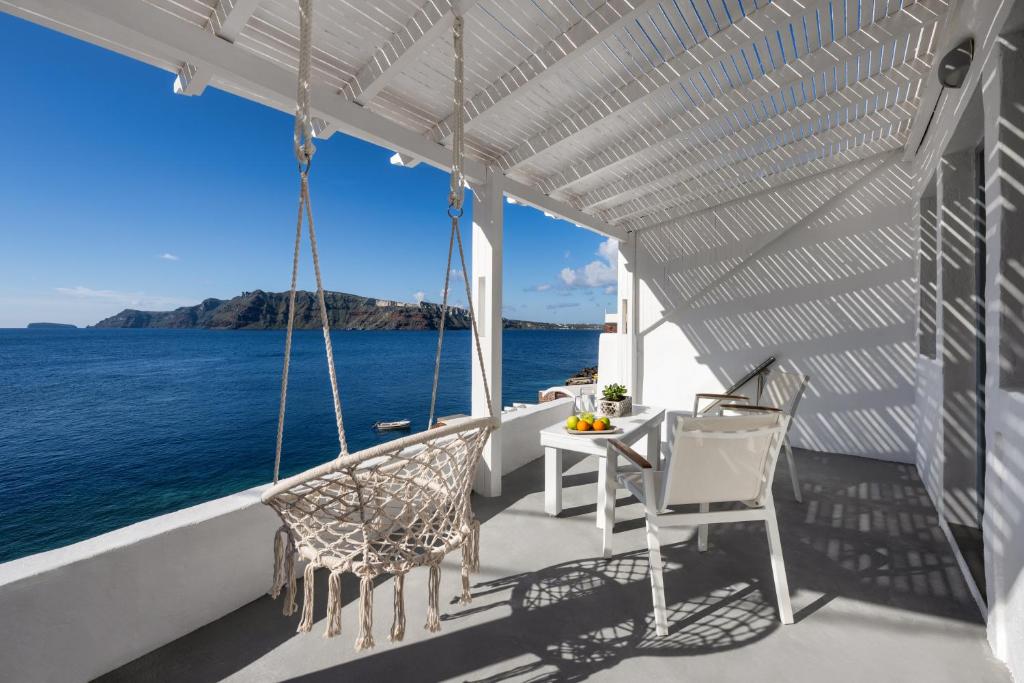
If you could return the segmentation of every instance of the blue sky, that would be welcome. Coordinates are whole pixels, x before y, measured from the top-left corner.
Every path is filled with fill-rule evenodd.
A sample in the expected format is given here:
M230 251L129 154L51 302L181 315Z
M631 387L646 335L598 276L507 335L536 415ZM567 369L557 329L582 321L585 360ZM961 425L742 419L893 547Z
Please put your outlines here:
M207 297L228 298L248 289L283 290L288 288L297 188L289 116L209 87L199 98L172 94L173 75L0 12L0 196L0 327L20 327L33 320L90 324L127 307L158 310L193 304ZM447 175L424 165L408 170L388 163L392 152L339 134L320 142L311 182L326 288L397 300L439 300L447 241ZM597 235L523 206L505 205L505 315L530 320L599 322L614 303L613 248ZM306 252L300 286L313 288L312 268Z

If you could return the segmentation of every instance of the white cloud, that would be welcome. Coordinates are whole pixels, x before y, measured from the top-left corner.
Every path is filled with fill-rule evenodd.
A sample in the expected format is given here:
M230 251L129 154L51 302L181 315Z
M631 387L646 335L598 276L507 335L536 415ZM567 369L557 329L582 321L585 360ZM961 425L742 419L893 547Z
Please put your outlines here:
M426 295L424 291L417 291L414 295L415 301L418 303L422 303L424 300Z
M167 252L165 252L158 257L162 259L169 261L178 261L180 260L178 256Z
M600 244L597 254L601 259L592 261L581 268L576 269L564 268L559 273L560 280L566 287L577 288L604 288L606 292L617 284L617 266L618 244L617 240L610 238Z
M78 299L109 303L131 308L139 308L153 310L169 309L194 303L181 299L170 297L148 295L143 292L128 292L94 289L79 285L75 287L56 287L55 291L64 296Z

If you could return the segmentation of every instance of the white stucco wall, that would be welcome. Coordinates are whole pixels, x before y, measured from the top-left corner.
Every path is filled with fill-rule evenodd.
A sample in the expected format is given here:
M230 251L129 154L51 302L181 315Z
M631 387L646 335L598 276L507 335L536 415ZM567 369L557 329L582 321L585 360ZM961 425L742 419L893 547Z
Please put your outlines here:
M148 520L63 548L0 564L0 679L7 681L86 681L107 672L224 615L261 596L269 587L272 573L273 535L280 523L272 511L260 503L261 487Z
M947 91L936 113L929 136L914 160L915 201L925 193L962 121L969 115L970 99L980 85L982 93L986 167L987 254L986 259L986 461L985 502L983 526L988 609L987 620L989 641L996 656L1006 662L1016 681L1024 681L1024 394L1000 386L1001 354L1009 331L1001 329L1001 297L1015 257L1000 252L1003 230L1022 230L1024 206L1020 184L1024 171L1020 161L1024 148L1019 132L1024 111L1024 70L1019 59L1024 47L1024 2L1009 0L954 0L936 51L940 56L969 35L976 41L974 62L962 90ZM918 358L917 404L919 412L917 466L935 503L942 504L943 453L942 448L942 357L937 360ZM1003 72L1006 55L1016 56L1017 62L1009 74ZM1018 267L1023 257L1016 255Z
M539 439L539 431L557 422L562 421L572 414L573 400L568 397L535 405L528 405L502 415L502 475L506 474L543 455Z
M640 233L634 256L628 245L622 252L639 274L640 396L644 403L688 410L695 392L722 390L763 359L774 354L783 369L800 370L812 378L792 434L795 446L913 463L914 454L915 312L916 306L915 270L916 230L911 218L908 170L892 154L882 154Z
M264 487L259 487L125 527L66 547L0 564L0 681L85 681L110 671L223 616L260 597L269 589L272 572L273 536L280 523L276 515L259 501ZM538 431L571 415L573 401L567 398L517 409L502 415L502 471L503 475L542 455Z

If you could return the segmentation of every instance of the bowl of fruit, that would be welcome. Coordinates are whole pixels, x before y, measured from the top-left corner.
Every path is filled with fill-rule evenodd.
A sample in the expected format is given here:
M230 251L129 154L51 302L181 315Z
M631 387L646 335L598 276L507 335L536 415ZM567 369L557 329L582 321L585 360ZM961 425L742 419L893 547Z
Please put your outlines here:
M593 436L597 436L620 433L622 430L612 424L610 418L606 416L599 417L595 417L593 413L586 413L570 416L567 420L565 426L567 432L573 434Z

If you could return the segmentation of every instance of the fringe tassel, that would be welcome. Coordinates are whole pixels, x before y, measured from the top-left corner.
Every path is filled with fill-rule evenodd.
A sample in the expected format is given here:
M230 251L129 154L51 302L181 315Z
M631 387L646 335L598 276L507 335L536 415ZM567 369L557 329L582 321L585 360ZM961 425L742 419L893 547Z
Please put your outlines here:
M373 623L373 588L372 577L365 575L361 578L360 587L360 599L359 632L355 645L355 650L360 651L373 648L375 644L372 633Z
M278 597L286 581L285 570L285 558L290 538L286 529L282 527L275 533L274 546L274 569L273 574L272 587L269 593L273 600Z
M480 534L481 526L479 520L474 518L471 523L471 545L472 551L470 555L469 568L470 572L477 573L480 571Z
M342 571L332 571L329 576L328 581L328 591L327 624L324 637L329 638L339 635L341 632L342 603L341 586Z
M287 588L282 611L285 616L291 616L297 609L296 599L297 591L297 581L296 572L297 552L290 548L286 553L285 562L285 572Z
M468 537L462 548L462 564L461 569L462 591L459 602L460 605L467 605L471 603L472 599L470 588L470 573L471 559L473 550L471 541Z
M389 640L393 642L398 642L403 641L406 625L404 590L405 573L394 575L394 604L393 602L394 615Z
M314 619L314 600L315 574L316 566L312 561L305 567L303 579L304 598L301 618L297 628L297 632L309 632L312 627Z
M429 569L428 592L428 599L427 620L425 625L425 629L431 632L436 632L440 631L439 611L440 572L440 568L439 564L431 564Z

